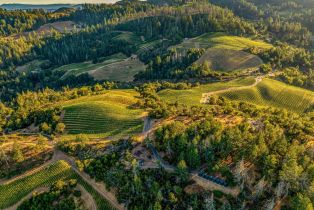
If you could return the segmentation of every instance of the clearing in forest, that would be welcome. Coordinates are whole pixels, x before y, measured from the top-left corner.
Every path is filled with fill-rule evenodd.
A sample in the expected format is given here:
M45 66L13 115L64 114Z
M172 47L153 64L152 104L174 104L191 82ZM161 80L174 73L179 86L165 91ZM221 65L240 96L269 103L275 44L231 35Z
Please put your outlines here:
M79 30L79 28L75 28L78 26L72 21L56 21L58 22L48 23L41 26L37 29L33 31L20 33L12 36L12 37L17 39L18 38L25 36L28 36L34 33L45 36L49 36L53 34L53 31L56 31L60 33L67 33L71 32L75 30Z
M90 137L95 138L99 138L114 137L118 138L140 133L143 127L143 123L142 118L143 114L143 110L133 108L138 99L134 98L138 95L134 90L111 90L101 95L81 97L77 99L66 102L63 104L65 112L65 115L63 120L66 126L67 135L65 137L70 137L77 134L89 134Z
M71 75L77 76L83 73L87 73L92 76L95 80L99 80L122 81L132 81L135 74L145 69L145 65L136 57L127 58L123 53L119 53L114 55L103 58L101 63L94 63L90 61L88 62L76 63L65 65L55 69L54 71L60 71L65 72L61 79L64 79Z
M234 36L227 35L223 33L208 33L194 38L189 39L185 39L182 43L171 48L175 48L179 51L184 51L191 48L204 48L208 50L205 53L196 63L198 64L202 64L207 61L209 65L214 71L222 71L229 72L237 70L253 69L259 67L263 62L258 56L242 51L252 47L257 47L263 49L268 49L273 46L262 41L258 40L253 40L249 38Z
M263 64L263 62L258 56L242 51L240 51L229 49L209 48L205 53L196 63L200 65L205 63L206 62L208 63L210 68L216 71L220 71L229 72L237 70L253 69L258 67Z

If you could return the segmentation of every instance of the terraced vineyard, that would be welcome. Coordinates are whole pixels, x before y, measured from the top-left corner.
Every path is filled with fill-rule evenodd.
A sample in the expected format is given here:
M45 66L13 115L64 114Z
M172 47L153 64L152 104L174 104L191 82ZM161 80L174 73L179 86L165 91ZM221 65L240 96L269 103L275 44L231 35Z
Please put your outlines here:
M20 179L5 185L0 185L0 209L8 207L14 204L30 193L35 189L42 186L49 186L58 180L64 180L69 179L74 177L74 173L71 169L70 165L69 165L64 161L59 161L46 168L34 174Z
M82 97L76 100L69 101L64 104L65 113L64 120L68 134L77 134L81 133L88 134L92 137L110 137L114 136L119 137L127 136L141 132L143 126L143 122L141 118L143 110L131 108L138 100L134 97L138 94L132 90L115 90L113 91L109 91L105 94L96 96Z
M159 96L164 100L168 102L173 102L173 103L177 101L184 104L191 105L199 105L203 93L207 93L207 92L220 90L232 87L236 87L247 86L253 84L256 80L252 77L247 77L249 78L242 79L238 79L227 82L219 82L205 85L201 85L198 87L187 90L173 90L169 89L163 90L159 92Z
M219 94L222 96L232 100L240 101L244 101L258 105L265 106L271 106L279 108L284 108L294 112L301 113L307 110L314 105L314 93L310 91L301 88L290 86L278 81L270 79L265 79L255 87L248 89L243 90L231 91L225 93Z

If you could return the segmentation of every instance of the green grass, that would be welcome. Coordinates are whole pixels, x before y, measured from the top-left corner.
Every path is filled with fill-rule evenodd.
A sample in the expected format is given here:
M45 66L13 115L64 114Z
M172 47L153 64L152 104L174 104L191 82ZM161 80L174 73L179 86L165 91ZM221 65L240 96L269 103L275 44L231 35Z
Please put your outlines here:
M72 177L74 173L71 169L70 165L69 165L64 161L59 161L40 171L34 174L20 179L6 185L0 185L0 209L2 209L13 205L37 188L43 186L49 186L58 180L64 180L68 179Z
M284 83L275 80L269 79L265 79L254 88L242 90L228 92L220 94L220 95L229 99L239 101L243 101L251 103L262 106L270 106L278 108L283 108L297 113L301 113L305 111L309 108L314 105L314 92L300 88L288 85Z
M85 134L89 134L91 138L110 137L121 137L133 135L141 132L143 127L143 122L141 118L143 111L132 107L138 100L134 97L138 94L132 90L111 90L101 95L82 97L78 99L67 102L63 104L65 112L64 121L68 135L73 135L82 133Z
M124 41L134 44L140 44L144 41L140 37L132 32L126 31L118 31L120 34L113 38L113 40L117 40Z
M62 66L58 68L54 69L54 71L61 71L65 74L60 78L64 79L72 75L78 76L83 73L89 73L96 80L101 80L124 81L132 81L135 74L136 74L140 71L144 70L146 68L144 64L140 61L136 59L127 58L124 54L120 53L114 55L106 57L100 60L104 61L95 64L90 61L89 62L75 63L67 65Z
M159 92L159 96L164 100L168 102L177 102L188 105L200 105L200 101L203 93L207 93L207 92L225 89L230 87L234 87L245 86L253 84L255 82L254 78L250 77L248 78L242 79L238 79L227 82L218 82L205 85L201 85L198 87L193 88L188 90L173 90L169 89L163 90Z
M222 49L243 50L252 47L258 47L264 49L268 49L272 47L272 45L271 45L259 40L254 40L247 38L243 37L226 35L223 33L208 33L198 37L190 39L185 40L180 44L173 47L179 49L200 48L218 48Z
M16 68L16 72L17 71L21 73L24 72L37 71L41 70L41 65L47 61L41 60L34 60L32 61L27 63L21 66L19 66Z

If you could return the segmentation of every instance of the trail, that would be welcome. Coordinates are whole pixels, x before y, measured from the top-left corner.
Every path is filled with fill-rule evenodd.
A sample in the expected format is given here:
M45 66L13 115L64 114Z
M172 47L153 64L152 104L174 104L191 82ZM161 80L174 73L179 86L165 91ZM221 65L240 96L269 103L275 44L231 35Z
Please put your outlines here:
M84 207L89 210L97 210L97 205L95 201L91 195L92 194L88 193L84 187L78 184L77 187L77 188L81 193L81 199L82 199L84 203Z
M220 90L208 92L209 93L203 93L200 102L201 104L205 104L210 96L219 94L231 91L234 91L248 89L252 88L256 86L263 80L264 76L259 76L255 78L255 82L253 84L246 86L236 87L232 87Z

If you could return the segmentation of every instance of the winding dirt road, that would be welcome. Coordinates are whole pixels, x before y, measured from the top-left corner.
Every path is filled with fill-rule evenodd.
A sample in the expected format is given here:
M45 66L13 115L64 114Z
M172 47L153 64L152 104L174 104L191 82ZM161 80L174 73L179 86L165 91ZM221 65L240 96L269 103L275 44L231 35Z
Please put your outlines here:
M264 76L259 76L255 78L255 82L251 85L238 87L232 87L220 90L208 92L209 93L203 93L200 102L201 104L205 104L210 96L227 92L231 91L242 90L252 88L256 86L263 80Z

